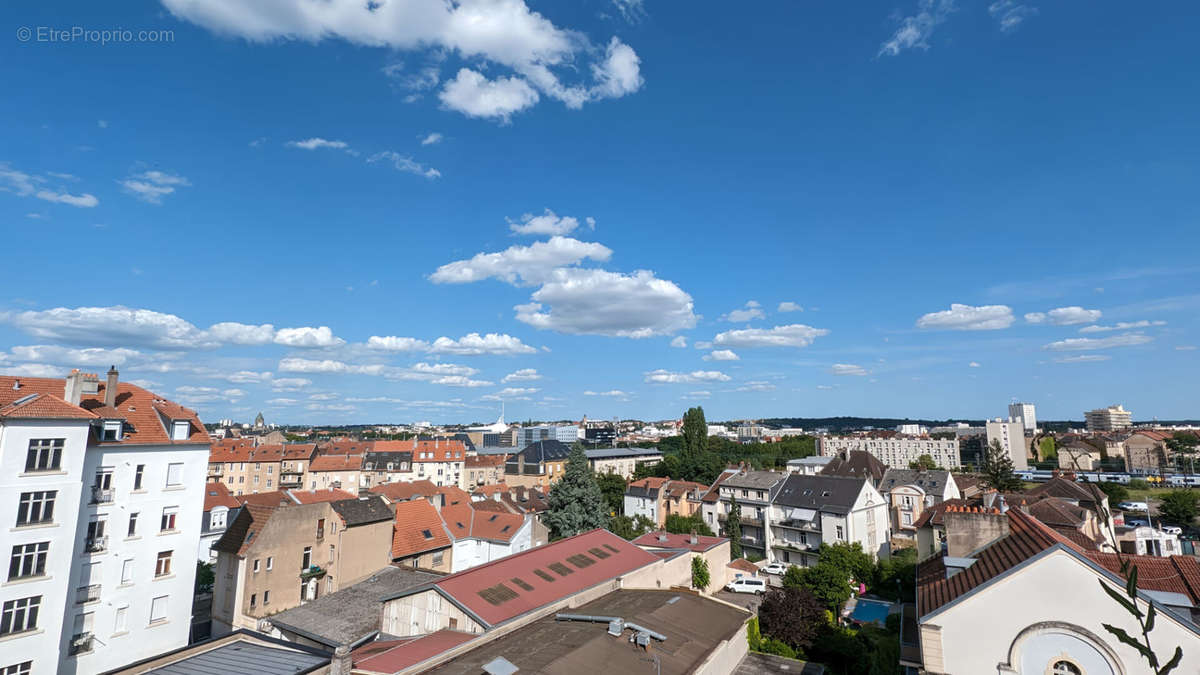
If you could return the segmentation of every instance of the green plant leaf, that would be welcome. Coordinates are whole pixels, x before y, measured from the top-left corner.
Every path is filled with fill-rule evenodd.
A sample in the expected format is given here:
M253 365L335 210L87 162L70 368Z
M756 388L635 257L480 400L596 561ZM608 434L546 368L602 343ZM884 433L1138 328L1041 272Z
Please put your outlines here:
M1166 675L1179 665L1183 655L1181 647L1177 646L1171 660L1158 671L1158 675Z
M1126 589L1127 595L1131 598L1136 598L1138 571L1137 565L1133 565L1127 579Z
M1149 604L1146 616L1145 624L1143 632L1149 634L1153 629L1156 615L1156 611L1153 604Z
M1123 629L1106 624L1101 625L1123 643L1137 650L1149 661L1153 661L1153 654L1150 649L1132 637Z
M1141 620L1142 614L1135 604L1118 592L1109 587L1103 580L1098 580L1104 591L1114 600L1120 604L1132 615Z

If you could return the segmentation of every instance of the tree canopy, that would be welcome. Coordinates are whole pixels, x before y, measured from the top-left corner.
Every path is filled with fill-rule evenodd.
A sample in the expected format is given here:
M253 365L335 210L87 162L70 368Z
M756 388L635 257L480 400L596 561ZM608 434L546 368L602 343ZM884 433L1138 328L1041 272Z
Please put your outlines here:
M1189 489L1184 488L1170 491L1162 497L1158 510L1162 518L1174 524L1185 526L1191 525L1197 514L1197 496Z
M597 528L604 527L609 523L609 515L604 496L588 463L583 447L577 443L572 446L562 477L552 486L547 499L547 510L543 518L553 537L558 538L571 536Z
M1000 492L1011 492L1019 490L1022 486L1021 480L1015 475L1013 463L1007 452L1002 447L997 439L993 439L987 448L982 468L983 482L988 486Z
M731 559L737 559L742 557L741 534L741 515L740 506L737 502L736 497L732 497L730 505L730 510L727 517L725 528L725 536L730 539L730 551Z
M910 462L909 467L910 469L919 470L933 470L938 468L938 465L931 455L927 454L922 454L915 461Z
M827 624L825 606L807 588L786 587L781 589L772 589L764 597L758 611L758 615L762 631L786 643L790 646L806 649L812 646L816 638Z

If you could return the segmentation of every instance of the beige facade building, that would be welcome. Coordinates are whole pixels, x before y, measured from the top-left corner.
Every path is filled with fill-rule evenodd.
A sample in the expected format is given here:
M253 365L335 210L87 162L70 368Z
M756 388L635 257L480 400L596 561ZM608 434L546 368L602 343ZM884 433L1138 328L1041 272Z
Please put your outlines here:
M504 480L504 466L508 455L497 454L493 455L475 455L465 458L464 465L464 483L463 488L469 491L478 486L500 483Z
M1156 431L1140 431L1132 434L1121 442L1121 455L1125 462L1125 468L1127 472L1152 473L1161 471L1169 465L1171 457L1171 452L1165 441L1171 438L1170 432Z
M255 445L251 439L229 439L213 445L209 457L208 480L224 483L233 495L253 494L281 489L303 487L308 466L316 454L316 444L287 444Z
M217 554L212 612L214 635L242 628L254 629L259 619L306 602L363 579L389 564L394 515L391 508L379 496L339 501L277 506L248 503L221 538L211 547Z
M1091 432L1103 432L1127 429L1132 426L1132 413L1124 409L1122 405L1114 405L1108 407L1085 412L1086 429Z

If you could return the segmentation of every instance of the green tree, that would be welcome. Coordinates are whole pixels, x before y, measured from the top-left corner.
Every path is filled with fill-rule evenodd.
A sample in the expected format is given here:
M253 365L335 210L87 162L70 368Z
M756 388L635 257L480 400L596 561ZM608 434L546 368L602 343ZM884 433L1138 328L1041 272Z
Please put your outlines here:
M726 522L725 529L725 534L730 540L730 549L731 559L737 559L742 557L741 534L741 511L740 506L737 502L736 497L732 497Z
M1019 490L1022 486L1022 482L1015 474L1012 460L1000 444L998 439L993 439L987 448L982 469L983 481L986 485L1000 492L1011 492Z
M707 560L701 556L697 555L692 557L691 566L692 579L691 582L693 588L703 591L708 587L711 581L709 566Z
M1118 483L1112 482L1101 482L1096 484L1100 490L1106 494L1111 505L1127 500L1129 497L1129 492L1126 487Z
M919 470L933 470L938 468L936 461L928 454L922 454L914 461L910 462L909 467L910 469Z
M780 640L792 648L805 649L810 648L827 623L825 608L820 600L808 589L801 587L786 587L782 589L772 589L764 597L758 611L761 630L763 634Z
M1057 458L1057 451L1055 439L1053 436L1044 436L1039 442L1039 458L1044 461L1055 459Z
M851 543L840 542L832 544L822 544L819 549L818 556L818 565L829 565L835 567L842 572L843 577L865 584L870 583L874 577L875 563L871 556L863 551L861 543L857 542Z
M852 596L851 579L845 571L835 564L819 564L808 568L797 568L799 572L789 577L785 574L784 583L785 587L796 588L804 588L811 592L824 605L835 612Z
M680 514L669 514L665 520L663 529L669 533L680 534L689 534L694 533L698 535L713 536L713 532L703 520L701 514L698 512L690 516L684 516Z
M627 485L624 478L618 474L606 473L596 474L596 480L604 497L609 512L614 515L623 515L624 497Z
M203 563L198 561L197 564L194 584L196 593L199 593L201 588L206 588L206 592L212 592L213 586L215 579L214 566L210 563Z
M683 417L682 431L683 447L680 455L681 471L681 477L686 480L694 480L701 475L704 462L708 453L708 443L707 424L702 407L698 406L688 409Z
M577 443L572 446L563 475L551 488L547 501L547 510L544 516L545 523L555 538L568 537L597 528L604 527L610 522L604 497L589 465L582 445Z
M1161 516L1172 523L1182 526L1190 526L1197 514L1197 496L1189 489L1177 489L1169 492L1162 497L1158 510Z

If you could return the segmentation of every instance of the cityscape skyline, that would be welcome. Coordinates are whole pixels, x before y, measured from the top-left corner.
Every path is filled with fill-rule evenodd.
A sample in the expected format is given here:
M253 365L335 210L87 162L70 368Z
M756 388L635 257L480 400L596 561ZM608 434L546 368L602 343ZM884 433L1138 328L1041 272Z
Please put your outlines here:
M13 278L0 301L0 373L63 378L74 367L100 373L116 364L123 377L196 409L203 418L322 424L488 421L504 401L510 419L671 418L699 403L716 419L850 415L930 419L999 417L1012 399L1034 402L1043 419L1083 419L1083 412L1120 402L1140 420L1196 418L1182 384L1198 376L1195 169L1182 159L1200 150L1186 121L1200 111L1200 94L1173 76L1192 49L1183 26L1200 24L1196 8L1147 8L1137 15L1073 2L1024 12L917 2L875 7L768 7L738 30L706 9L595 1L567 7L508 3L520 35L468 31L454 21L395 21L368 35L335 13L306 22L297 6L283 2L272 28L239 4L169 1L115 8L73 7L72 23L171 32L171 40L109 44L9 40L0 46L13 96L0 102L8 127L0 169L0 206L12 250L50 251L48 271ZM14 7L16 26L63 26L64 7ZM492 24L501 5L463 3ZM1149 372L1171 373L1171 381L1146 386Z

